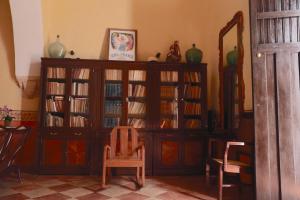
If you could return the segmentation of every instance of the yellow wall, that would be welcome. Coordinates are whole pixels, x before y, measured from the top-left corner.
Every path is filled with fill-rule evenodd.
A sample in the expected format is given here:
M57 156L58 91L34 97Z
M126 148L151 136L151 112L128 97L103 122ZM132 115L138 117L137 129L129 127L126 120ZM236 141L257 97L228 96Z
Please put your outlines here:
M190 0L150 0L91 0L87 1L83 0L43 0L43 12L45 52L49 43L55 40L57 34L61 34L61 40L69 50L75 50L76 57L97 59L102 58L107 58L107 36L106 32L107 28L125 28L138 30L138 60L146 60L148 56L153 56L157 52L161 52L163 61L173 40L179 40L182 54L194 43L204 52L204 62L208 62L208 96L210 108L217 108L218 102L218 32L232 17L236 11L243 10L245 18L245 30L244 34L245 56L244 78L246 83L246 99L245 106L247 110L252 107L250 56L249 33L248 0L212 0L208 1ZM21 100L21 92L14 82L9 68L13 66L13 51L11 23L8 4L8 0L0 1L0 65L1 69L0 80L0 88L2 92L6 87L10 91L5 97L1 97L0 101L0 105L7 104L14 106L15 109L22 108L26 110L37 109L37 100Z

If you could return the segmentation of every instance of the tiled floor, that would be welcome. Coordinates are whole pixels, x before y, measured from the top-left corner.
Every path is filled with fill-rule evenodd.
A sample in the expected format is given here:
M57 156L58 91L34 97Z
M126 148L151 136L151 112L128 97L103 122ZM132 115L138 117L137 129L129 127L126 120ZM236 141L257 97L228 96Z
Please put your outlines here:
M6 177L0 179L0 200L20 200L31 199L54 200L76 199L81 200L165 200L205 200L216 199L216 183L208 183L205 181L205 177L195 176L184 176L172 177L168 176L160 177L147 177L145 186L142 188L138 188L133 182L131 177L114 177L110 180L107 188L101 188L99 177L91 176L42 176L23 174L23 180L20 184L15 177ZM238 193L237 189L225 189L224 199L238 199ZM240 199L252 199L254 196L248 188L243 188L242 191L243 191Z

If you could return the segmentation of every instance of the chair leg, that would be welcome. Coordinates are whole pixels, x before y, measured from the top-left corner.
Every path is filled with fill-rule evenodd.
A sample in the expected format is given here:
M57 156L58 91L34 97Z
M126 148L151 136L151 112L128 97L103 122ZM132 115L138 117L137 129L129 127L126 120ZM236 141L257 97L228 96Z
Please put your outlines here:
M145 165L143 165L142 170L142 186L146 185L145 184Z
M222 200L222 196L223 182L223 166L221 165L219 165L219 179L218 188L219 192L218 196L218 200Z
M207 162L206 164L206 182L209 183L210 177L210 166Z
M140 167L137 167L136 178L138 184L140 185L141 184L140 173Z
M106 167L107 166L103 165L102 179L102 187L105 187L106 185Z
M22 183L21 174L21 172L20 167L16 166L17 174L19 182Z

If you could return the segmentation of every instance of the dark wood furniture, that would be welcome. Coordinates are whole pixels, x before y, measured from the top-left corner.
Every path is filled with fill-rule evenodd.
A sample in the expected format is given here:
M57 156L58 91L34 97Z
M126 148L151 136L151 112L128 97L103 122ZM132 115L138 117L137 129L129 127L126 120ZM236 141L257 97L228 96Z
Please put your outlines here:
M16 162L16 157L23 147L25 143L26 139L30 133L30 127L20 126L14 128L12 127L7 128L3 128L6 133L7 133L6 140L5 144L0 155L0 175L2 175L6 174L10 170L15 170L17 173L19 181L21 182L21 172L20 168Z
M190 65L184 63L176 64L166 63L111 61L72 59L58 59L42 58L41 95L39 143L39 168L41 173L54 174L74 174L99 173L101 168L103 146L109 143L109 134L115 125L132 126L138 129L140 140L144 142L146 151L146 174L152 175L165 174L192 174L204 172L205 150L205 140L207 125L207 79L206 64ZM122 169L116 172L121 173Z
M139 144L138 139L138 133L136 129L132 127L128 126L118 126L113 128L112 132L110 134L110 145L106 145L104 148L103 157L103 165L102 182L102 186L105 187L106 185L106 181L107 169L114 167L125 167L136 168L136 175L137 183L142 187L145 183L145 148L144 144Z

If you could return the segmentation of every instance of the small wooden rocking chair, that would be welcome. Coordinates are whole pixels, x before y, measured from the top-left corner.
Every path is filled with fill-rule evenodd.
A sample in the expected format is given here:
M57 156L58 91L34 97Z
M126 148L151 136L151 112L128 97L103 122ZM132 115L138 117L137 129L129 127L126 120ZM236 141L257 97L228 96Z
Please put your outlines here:
M142 187L145 183L145 150L144 145L138 145L138 132L133 127L125 126L119 126L114 128L110 134L110 146L108 145L104 146L103 161L103 167L102 186L106 188L106 176L107 168L116 167L135 167L137 170L136 176L137 182ZM118 146L119 143L119 148Z

